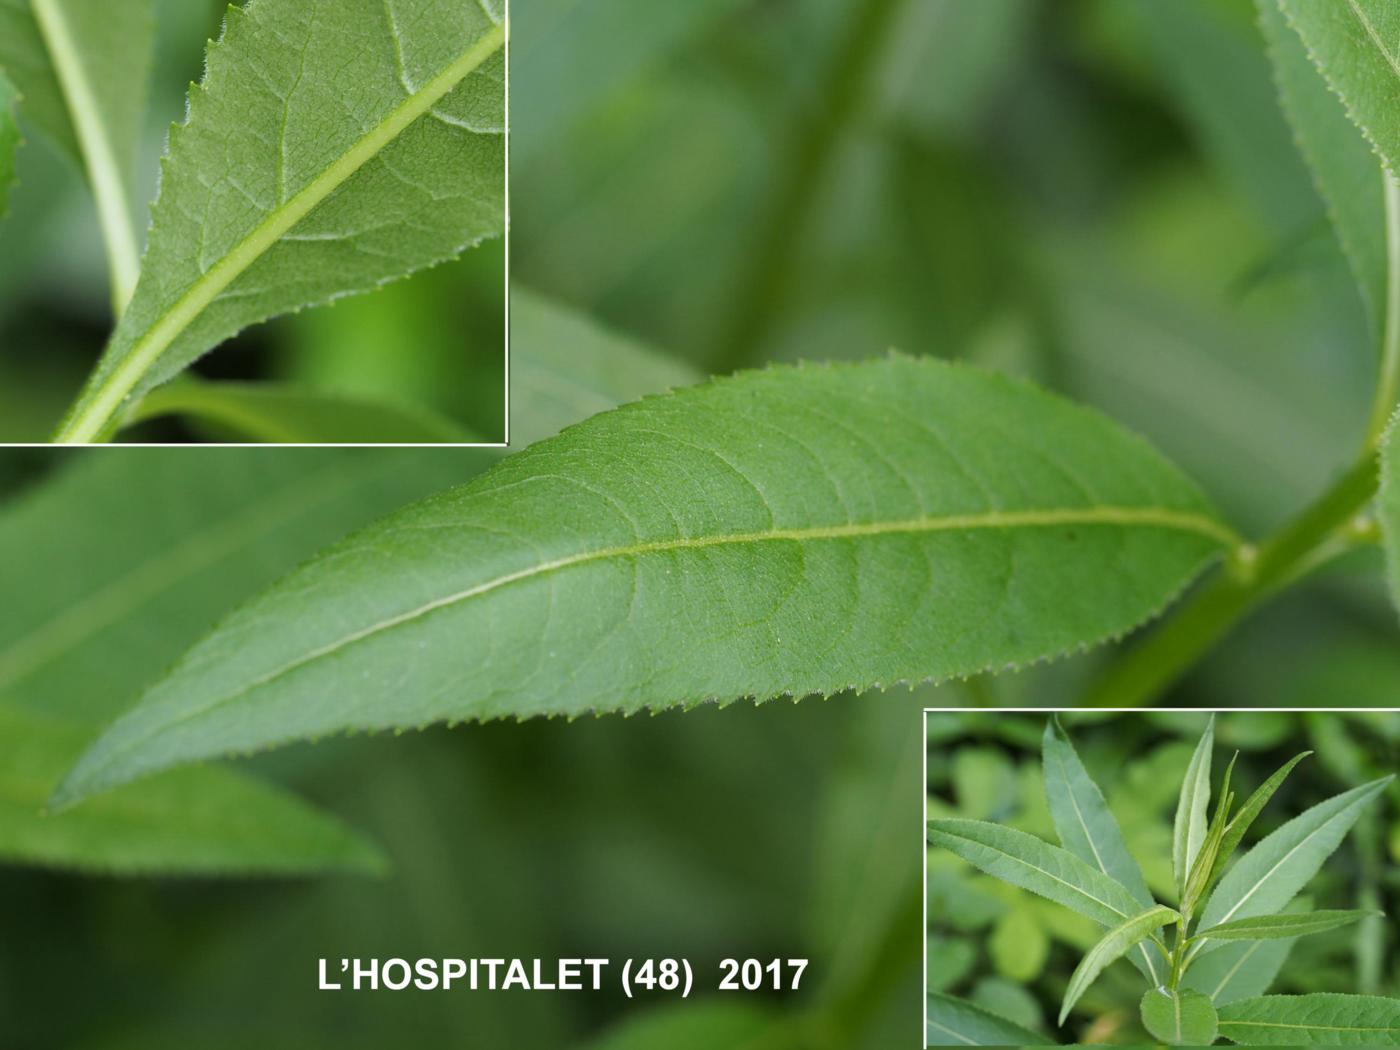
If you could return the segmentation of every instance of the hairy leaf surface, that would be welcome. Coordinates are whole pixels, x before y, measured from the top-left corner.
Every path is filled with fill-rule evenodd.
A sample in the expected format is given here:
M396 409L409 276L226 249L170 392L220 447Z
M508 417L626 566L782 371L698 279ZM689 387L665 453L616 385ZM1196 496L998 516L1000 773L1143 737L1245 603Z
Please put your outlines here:
M1242 1045L1400 1045L1400 1000L1371 996L1331 993L1315 993L1303 995L1271 995L1243 1000L1220 1008L1220 1035Z
M1140 1012L1144 1025L1150 1034L1169 1045L1208 1046L1215 1041L1217 1034L1217 1013L1209 998L1199 993L1188 990L1170 991L1164 988L1153 988L1146 993L1140 1003Z
M114 278L114 298L123 305L135 284L139 245L131 215L135 155L144 117L155 30L153 0L0 0L0 67L22 97L25 114L85 170L97 201Z
M1215 940L1248 940L1289 938L1326 931L1350 924L1375 913L1361 910L1321 910L1302 914L1271 914L1236 920L1200 930L1197 937Z
M130 399L173 376L197 357L242 328L275 315L368 289L451 257L504 227L504 21L497 0L253 0L244 8L229 8L224 37L210 49L203 83L191 90L187 119L171 131L149 242L137 291L91 381L59 433L60 441L99 439Z
M1344 105L1313 64L1301 39L1288 25L1277 0L1258 0L1261 26L1268 44L1283 105L1296 134L1299 146L1311 168L1340 243L1355 276L1375 330L1379 334L1384 324L1387 266L1383 175L1375 154L1348 116Z
M1057 1023L1062 1025L1073 1007L1106 967L1136 947L1147 947L1141 943L1163 926L1178 921L1181 917L1175 910L1161 905L1156 905L1135 915L1110 929L1084 956L1072 974L1065 992Z
M376 847L335 819L282 790L232 770L214 767L177 770L126 788L57 816L43 812L48 793L93 735L91 728L21 709L0 700L0 860L115 874L308 874L337 870L380 872L386 863Z
M1384 160L1392 173L1400 177L1400 8L1389 0L1277 0L1292 26L1297 30L1318 68L1345 104L1348 112Z
M1212 894L1201 917L1200 929L1207 929L1230 921L1279 912L1305 885L1332 854L1368 804L1394 777L1386 777L1344 792L1314 806L1289 821L1252 848L1222 879ZM1215 945L1206 941L1201 951L1211 951Z
M150 392L125 421L130 424L171 415L189 418L235 440L281 444L435 444L480 441L456 423L423 407L358 396L316 391L279 383L195 382L180 380Z
M595 418L502 463L479 481L405 510L336 548L227 620L91 752L65 792L71 797L174 763L340 730L419 725L436 720L578 713L873 688L1043 659L1121 633L1151 615L1232 539L1193 485L1143 443L1097 415L1003 377L936 362L893 358L861 365L770 369L643 401Z
M983 872L1059 903L1108 927L1115 927L1143 910L1124 887L1070 853L1025 832L988 822L956 818L941 818L927 822L927 839L930 845L947 849Z
M928 995L926 1023L926 1045L948 1045L1029 1046L1054 1045L1053 1041L1042 1035L1014 1023L973 1004L941 993Z

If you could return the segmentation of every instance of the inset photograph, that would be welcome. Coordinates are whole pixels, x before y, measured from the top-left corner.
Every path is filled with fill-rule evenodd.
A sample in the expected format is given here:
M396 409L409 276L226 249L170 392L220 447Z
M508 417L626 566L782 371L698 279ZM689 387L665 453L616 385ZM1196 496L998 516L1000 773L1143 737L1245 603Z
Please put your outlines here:
M1400 905L1400 787L1400 713L1392 711L1086 711L926 711L926 1045L1400 1045L1400 985L1394 917Z
M48 0L0 6L0 435L9 444L504 444L507 424L507 0L245 0Z

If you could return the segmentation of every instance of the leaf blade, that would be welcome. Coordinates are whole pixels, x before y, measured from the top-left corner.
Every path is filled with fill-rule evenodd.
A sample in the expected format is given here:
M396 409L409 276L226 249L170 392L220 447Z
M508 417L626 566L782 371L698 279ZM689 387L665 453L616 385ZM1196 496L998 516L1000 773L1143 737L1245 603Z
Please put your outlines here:
M972 1004L941 993L932 993L927 997L926 1045L962 1045L1029 1046L1054 1045L1052 1040Z
M1207 810L1210 794L1210 771L1214 732L1214 715L1212 715L1192 755L1180 793L1173 828L1173 868L1177 884L1183 895L1191 866L1205 839L1207 828Z
M1070 1011L1082 995L1107 966L1130 951L1163 926L1180 920L1180 915L1173 909L1160 905L1156 905L1125 920L1108 931L1081 960L1072 974L1064 995L1057 1023L1062 1026Z
M366 723L419 725L431 720L640 708L748 696L764 699L947 675L1047 656L1118 632L1155 609L1228 540L1192 485L1141 445L1094 416L1002 377L929 361L893 358L864 365L771 369L643 401L601 416L507 460L479 482L405 510L381 524L396 555L367 534L270 594L257 620L268 625L300 606L291 631L282 625L251 646L243 625L235 652L216 634L188 664L200 685L178 673L105 741L71 786L136 775L152 766ZM351 712L324 701L287 707L284 699L316 677L366 660L360 690L385 699L373 677L385 651L406 644L429 657L416 662L419 680L399 682L396 701ZM1045 470L1045 453L1026 438L1011 447L989 409L1023 426L1035 419L1058 435L1055 457L1074 459L1074 469ZM1067 606L1064 571L1107 559L1123 564L1124 574L1101 574ZM260 729L240 714L242 730L205 735L217 720L257 707L270 712ZM370 571L356 614L332 590L360 577L352 562ZM479 640L486 648L461 665L463 637ZM813 618L834 600L848 609L840 618ZM183 741L172 751L156 740L168 729ZM884 442L880 458L869 458L867 433ZM490 639L512 631L508 653ZM931 411L941 416L936 433L923 422ZM304 602L328 602L313 617ZM1002 445L991 462L987 441Z
M209 51L204 83L192 92L187 120L172 131L140 284L105 354L56 436L60 442L96 441L130 399L169 379L218 342L266 318L373 287L452 257L503 228L504 175L502 53L506 29L500 10L471 0L339 3L322 19L323 0L284 0L229 9L223 39ZM323 99L323 105L292 104L293 96ZM238 151L237 177L229 169L231 148Z
M1356 922L1378 912L1359 910L1320 910L1306 913L1279 913L1234 920L1201 930L1195 935L1201 939L1224 940L1250 940L1291 938L1330 930Z
M1218 1023L1217 1012L1210 1000L1202 994L1187 990L1170 991L1156 987L1146 993L1140 1003L1140 1011L1144 1026L1154 1037L1172 1045L1209 1045L1215 1041Z
M1400 1045L1400 1000L1379 997L1330 993L1314 993L1305 995L1271 995L1242 1000L1220 1009L1220 1034L1241 1045Z

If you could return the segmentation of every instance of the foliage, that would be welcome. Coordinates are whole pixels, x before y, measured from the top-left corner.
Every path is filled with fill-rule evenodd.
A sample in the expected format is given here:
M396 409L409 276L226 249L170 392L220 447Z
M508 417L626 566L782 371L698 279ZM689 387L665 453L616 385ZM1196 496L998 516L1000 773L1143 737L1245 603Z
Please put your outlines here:
M1352 988L1365 979L1358 966L1362 945L1377 931L1355 932L1377 912L1366 908L1293 909L1302 888L1317 879L1318 891L1346 899L1356 892L1344 870L1327 877L1326 861L1383 797L1395 796L1393 773L1318 801L1303 768L1286 777L1312 750L1292 756L1241 804L1246 770L1260 767L1268 754L1288 747L1287 735L1262 749L1238 750L1212 790L1211 768L1217 725L1212 716L1191 752L1176 750L1174 781L1179 781L1172 836L1154 841L1132 825L1154 824L1170 802L1164 792L1145 807L1127 793L1111 808L1055 716L1046 723L1041 752L1044 786L1062 848L1000 824L941 816L937 796L930 796L929 871L941 870L949 853L980 871L1088 917L1099 929L1073 946L1079 958L1072 974L1047 983L1059 1000L1058 1027L1077 1010L1097 1018L1080 1035L1084 1042L1133 1040L1123 1003L1140 999L1140 1024L1154 1039L1174 1045L1210 1044L1219 1034L1241 1045L1282 1041L1285 1030L1295 1045L1352 1042L1364 1028L1371 1043L1388 1044L1400 1038L1391 1021L1400 999L1317 991L1317 978L1302 962L1278 975L1285 955L1303 938L1353 937ZM1097 770L1115 770L1114 754L1132 754L1130 733L1149 741L1156 733L1143 715L1125 715L1082 723L1082 732L1093 737ZM1168 886L1155 889L1161 901L1140 899L1130 887L1144 884L1138 860L1123 848L1124 841L1142 841L1144 867L1192 842ZM935 947L930 945L930 1043L962 1042L934 1029L957 1014L947 992L973 972L972 964L954 981L932 981ZM946 752L974 751L990 723L974 718L963 721L964 743L930 738L930 787ZM930 883L928 914L935 930L960 921L944 891ZM1147 982L1135 991L1113 964L1125 956ZM1232 855L1259 821L1274 829L1233 861ZM1262 994L1276 979L1309 990L1304 996ZM1241 714L1222 724L1230 737L1257 715ZM1349 740L1342 715L1317 716ZM1128 786L1134 780L1132 765L1106 783ZM1188 834L1201 811L1210 814L1199 837ZM1390 713L1385 722L1392 737L1400 727ZM1277 814L1281 805L1296 809L1287 821ZM1104 870L1109 856L1123 881ZM1032 715L998 716L1024 724ZM1234 984L1236 973L1250 978L1248 987Z

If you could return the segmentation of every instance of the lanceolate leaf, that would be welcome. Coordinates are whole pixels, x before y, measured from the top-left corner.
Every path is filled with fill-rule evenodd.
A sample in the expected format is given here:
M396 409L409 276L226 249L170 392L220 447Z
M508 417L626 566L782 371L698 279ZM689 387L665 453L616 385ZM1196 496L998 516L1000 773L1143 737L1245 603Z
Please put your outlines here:
M1350 924L1375 913L1361 910L1322 910L1303 914L1274 914L1236 920L1199 931L1198 937L1215 940L1249 940L1289 938L1326 931Z
M20 136L15 111L16 91L4 75L0 73L0 219L4 218L8 210L8 199L11 186L15 178L15 154L20 141Z
M1070 1011L1082 995L1107 966L1121 957L1134 947L1145 947L1142 942L1163 926L1181 919L1176 910L1160 905L1156 905L1128 919L1111 929L1082 959L1072 974L1063 999L1058 1021L1062 1026Z
M113 276L113 295L119 310L135 286L139 245L131 215L132 171L145 110L147 85L154 44L153 0L0 0L0 68L19 92L27 116L85 168L96 199Z
M1212 715L1191 759L1180 791L1173 832L1173 866L1177 885L1184 892L1191 866L1205 838L1207 830L1207 809L1210 793L1210 773L1214 731L1214 716Z
M119 791L59 816L42 812L49 790L91 737L91 728L22 710L0 700L0 862L18 862L86 871L126 874L307 874L337 870L379 872L385 860L374 846L343 825L282 790L224 768L181 769Z
M1313 64L1301 39L1287 24L1277 0L1258 0L1261 24L1270 51L1283 105L1327 206L1335 232L1357 280L1376 332L1380 332L1384 323L1387 271L1383 174L1375 154L1348 115L1343 104Z
M172 415L190 418L233 440L285 444L413 444L463 443L481 440L453 422L425 408L355 396L321 392L275 383L199 382L179 380L149 393L127 419L127 424Z
M972 1004L943 994L935 993L928 996L926 1026L926 1045L947 1045L1030 1046L1055 1045L1052 1040Z
M988 874L1059 903L1106 926L1113 927L1140 913L1142 909L1125 888L1073 855L1032 835L993 823L955 818L929 820L927 827L928 844L946 849Z
M773 369L726 379L606 413L507 460L477 482L411 507L333 550L228 620L90 754L64 793L70 798L175 763L342 729L418 725L437 720L579 713L862 689L1024 663L1115 635L1152 614L1231 539L1191 484L1143 444L1101 418L1006 378L936 362L894 358L862 365Z
M1248 830L1264 807L1297 763L1313 752L1305 751L1293 757L1256 789L1232 818L1217 854L1211 878L1212 883L1217 879Z
M128 403L240 329L272 316L370 288L449 258L502 229L504 220L503 15L497 0L253 0L244 8L229 8L223 39L210 49L204 82L191 91L187 121L172 129L140 284L94 376L59 433L59 440L77 442L99 439Z
M1047 721L1042 750L1046 795L1057 834L1066 849L1124 886L1144 906L1154 903L1140 868L1128 851L1117 823L1097 785L1089 776L1057 718ZM1157 984L1164 976L1162 959L1143 944L1133 953L1134 963L1141 963L1150 979Z
M1392 173L1400 176L1400 10L1389 0L1277 0L1324 76L1346 105L1348 112L1385 161Z
M1209 996L1218 1007L1227 1003L1262 994L1272 985L1288 956L1294 943L1292 939L1229 943L1194 961L1188 969L1181 985Z
M1146 993L1140 1003L1141 1016L1145 1027L1156 1038L1170 1045L1209 1046L1217 1038L1217 1013L1209 998L1199 993L1188 990L1170 991L1164 988L1153 988Z
M1221 879L1202 914L1200 929L1206 929L1235 920L1276 913L1311 879L1359 817L1364 808L1394 777L1386 777L1347 791L1314 806L1288 822L1255 846ZM1209 952L1216 945L1206 941L1200 950Z
M1272 995L1243 1000L1220 1008L1219 1034L1241 1045L1400 1045L1400 1000L1370 996L1328 993L1316 993L1304 995Z

